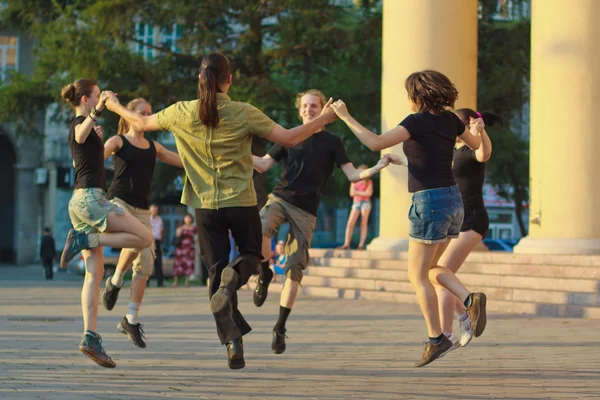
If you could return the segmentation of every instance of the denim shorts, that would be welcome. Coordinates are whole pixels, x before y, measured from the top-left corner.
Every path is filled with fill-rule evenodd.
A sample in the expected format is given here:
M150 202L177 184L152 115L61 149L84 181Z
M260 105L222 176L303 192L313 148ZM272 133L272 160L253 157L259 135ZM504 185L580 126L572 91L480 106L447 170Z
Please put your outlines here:
M409 237L416 242L427 244L436 244L444 242L449 238L454 238L458 237L462 226L464 215L463 205L461 196L457 186L455 186L425 190L414 193L411 207L409 211L410 229Z
M361 201L354 201L352 205L351 210L363 211L364 210L371 210L371 201L369 200L363 200Z
M105 232L107 228L107 217L109 212L114 211L119 215L123 215L124 209L112 203L106 199L106 194L101 188L86 188L84 189L75 189L69 202L68 211L74 229L88 234L92 233Z

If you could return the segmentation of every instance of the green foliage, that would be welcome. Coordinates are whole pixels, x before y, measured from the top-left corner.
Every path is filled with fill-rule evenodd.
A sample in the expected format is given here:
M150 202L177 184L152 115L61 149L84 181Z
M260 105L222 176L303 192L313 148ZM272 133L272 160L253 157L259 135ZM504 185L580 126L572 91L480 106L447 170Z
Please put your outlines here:
M356 2L360 6L337 6L326 0L279 0L252 2L241 0L62 0L15 0L7 3L0 16L2 26L18 29L36 39L36 71L31 77L16 76L11 85L0 88L0 117L6 121L27 121L30 110L43 110L50 102L60 101L60 87L82 76L97 80L102 88L109 88L117 92L123 103L140 96L147 98L156 111L176 101L195 97L199 62L204 53L217 50L229 56L234 70L234 82L230 94L233 99L252 103L285 126L292 127L299 123L294 105L295 93L314 87L331 96L344 98L360 121L375 129L379 126L381 55L381 9L371 1ZM175 52L161 43L143 44L136 36L136 20L170 32L175 22L182 28ZM330 129L344 138L351 158L357 163L376 161L379 155L366 151L343 124L338 123ZM159 164L156 174L157 187L153 196L162 196L173 177L173 170ZM347 182L345 177L336 176L329 192L346 194ZM104 129L107 138L116 130L117 118L105 112ZM131 49L137 46L156 49L156 56L149 60ZM265 192L276 180L257 177L257 184ZM265 153L265 143L256 142L256 153Z
M523 19L508 21L496 21L491 19L491 9L484 7L479 26L478 93L478 106L480 111L492 111L502 116L508 124L503 129L495 128L488 129L493 145L493 153L487 165L487 181L493 185L499 195L515 204L517 217L522 235L527 235L526 225L522 217L523 204L529 201L529 147L528 132L521 132L524 124L523 109L529 98L530 52L530 21Z
M200 58L205 52L218 50L229 56L234 69L234 82L230 94L236 100L251 102L287 128L300 124L294 104L296 93L311 88L321 89L328 97L343 98L358 121L379 133L381 97L381 38L382 18L381 1L357 0L354 6L338 6L327 0L202 0L14 0L6 3L0 16L1 26L16 28L36 39L36 69L32 76L14 75L10 83L0 87L0 119L25 126L24 132L38 133L30 115L45 109L47 105L60 100L60 87L81 76L96 79L102 87L115 90L124 103L135 97L146 97L157 111L178 100L196 98L197 75ZM496 112L513 123L510 128L519 125L521 111L528 98L530 27L529 21L498 22L491 19L497 0L480 0L482 16L479 26L479 109ZM527 141L513 129L490 131L494 145L494 153L488 165L488 179L503 196L520 204L528 199L528 168ZM182 28L176 51L160 43L143 44L136 37L136 20L169 31L176 22ZM342 138L354 164L374 164L380 155L366 149L340 121L327 128ZM152 197L161 197L169 193L177 170L158 163ZM347 197L348 181L338 169L323 198ZM264 193L275 184L280 168L273 168L267 175L255 177L258 192ZM103 115L105 136L115 132L117 119L109 113ZM156 56L148 60L132 48L137 47L156 50ZM266 143L258 141L252 146L256 154L264 154Z

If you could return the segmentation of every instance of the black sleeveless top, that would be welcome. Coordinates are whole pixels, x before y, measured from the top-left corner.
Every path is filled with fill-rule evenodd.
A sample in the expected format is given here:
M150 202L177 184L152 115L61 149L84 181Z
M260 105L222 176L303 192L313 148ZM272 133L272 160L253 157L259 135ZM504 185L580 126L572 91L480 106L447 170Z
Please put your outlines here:
M75 182L74 189L98 188L106 190L106 180L104 168L104 147L102 139L92 129L84 143L79 144L75 139L75 127L85 121L86 116L76 116L71 120L69 132L68 141L74 162L75 172Z
M156 161L156 156L157 152L153 140L148 140L150 147L146 149L141 149L131 144L125 136L121 136L123 144L121 148L115 153L114 163L115 169L115 177L108 191L108 198L111 199L117 197L123 200L128 204L134 207L144 209L149 209L150 188Z
M483 195L482 191L485 178L485 172L486 164L478 161L473 150L466 145L454 150L453 173L461 194L465 208L472 207L483 206Z

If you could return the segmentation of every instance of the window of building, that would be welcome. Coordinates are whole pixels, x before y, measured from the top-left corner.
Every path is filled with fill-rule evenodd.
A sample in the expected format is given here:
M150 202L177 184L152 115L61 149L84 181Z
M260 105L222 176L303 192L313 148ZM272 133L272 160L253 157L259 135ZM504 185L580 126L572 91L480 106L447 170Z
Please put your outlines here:
M136 49L137 53L143 56L147 60L151 60L154 56L154 50L151 46L155 46L155 35L153 26L149 24L140 23L136 23L136 39L142 43L136 43Z
M0 36L0 79L5 80L10 72L11 71L18 71L18 52L19 38L14 36Z
M161 34L162 44L167 47L173 52L177 53L180 52L180 48L176 45L180 38L181 40L181 27L177 24L173 24L171 29L163 28Z

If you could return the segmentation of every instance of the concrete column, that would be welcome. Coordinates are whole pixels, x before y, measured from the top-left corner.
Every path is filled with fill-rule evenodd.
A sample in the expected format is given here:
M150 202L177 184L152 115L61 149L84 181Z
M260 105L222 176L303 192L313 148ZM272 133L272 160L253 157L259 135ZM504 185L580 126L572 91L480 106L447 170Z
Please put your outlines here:
M476 108L478 15L478 0L385 0L383 6L382 132L389 130L398 124L411 112L404 85L405 79L413 72L425 69L435 69L447 75L453 82L459 91L459 99L456 108L465 107ZM404 167L390 167L381 172L380 236L372 241L367 249L376 251L399 250L406 250L408 246L409 223L407 217L412 198L408 192L407 171ZM387 150L402 155L402 145Z
M593 254L600 253L600 174L597 169L597 158L600 151L600 136L597 131L596 114L600 108L600 53L597 48L600 37L600 2L593 0L533 0L532 5L531 116L530 153L530 213L529 236L523 239L514 249L515 253Z
M34 175L35 167L20 164L16 164L15 169L16 195L15 212L15 241L16 263L19 265L33 263L37 256L39 240L40 206L40 202L39 187L35 184Z

